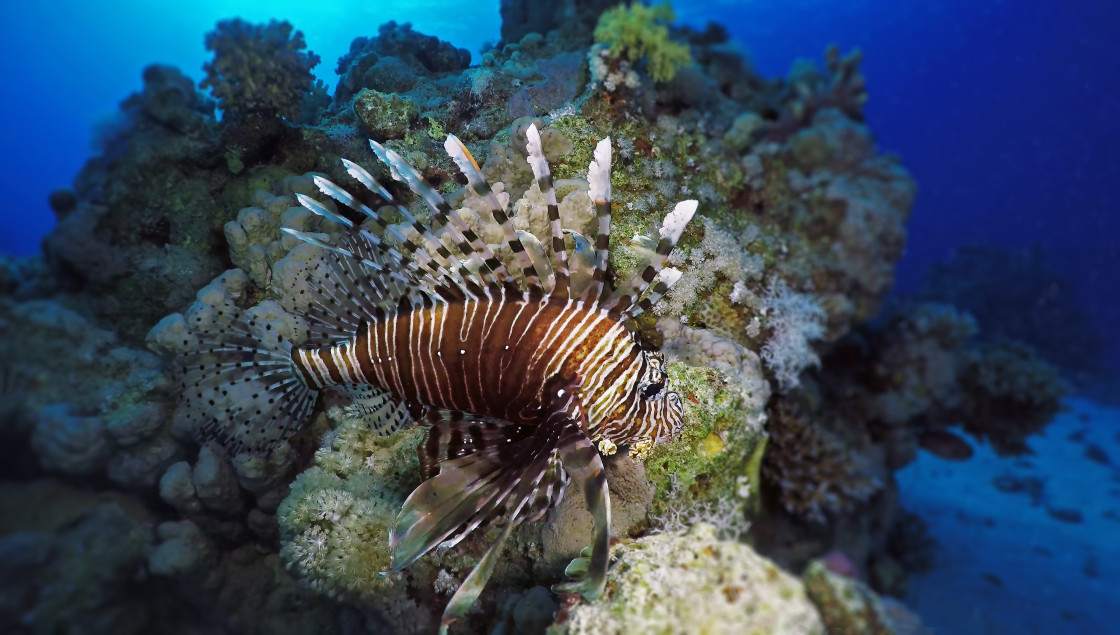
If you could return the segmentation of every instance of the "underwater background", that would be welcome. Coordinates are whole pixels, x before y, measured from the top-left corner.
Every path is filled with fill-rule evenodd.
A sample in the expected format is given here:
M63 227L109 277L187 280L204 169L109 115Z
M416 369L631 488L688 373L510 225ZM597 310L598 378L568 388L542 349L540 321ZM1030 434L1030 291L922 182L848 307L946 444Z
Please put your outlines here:
M581 178L594 141L611 134L631 172L615 178L616 198L632 202L620 227L648 234L675 200L698 197L704 230L684 236L683 281L657 328L674 365L669 374L693 399L684 436L642 460L617 461L619 547L608 599L574 606L547 593L591 533L567 532L582 509L557 508L539 537L525 535L463 632L601 632L636 632L659 623L672 633L698 626L687 606L707 606L713 632L806 632L1115 633L1111 609L1120 597L1120 350L1120 152L1120 8L1091 0L893 2L677 2L668 41L686 42L691 57L658 77L652 48L630 59L592 50L598 13L614 3L559 1L579 18L558 19L530 1L420 2L3 3L1 132L4 140L0 291L0 632L253 632L431 632L444 602L478 556L443 553L395 587L371 580L376 546L409 487L360 512L358 477L393 482L416 438L372 439L325 414L284 457L225 457L177 426L176 343L185 317L207 314L215 297L287 303L274 287L291 246L278 239L279 218L311 173L337 169L338 156L366 161L365 137L387 139L443 168L441 132L463 136L491 182L502 181L515 201L529 189L518 121L535 116L565 140L552 160L559 177ZM254 24L288 20L321 60L311 71L330 94L252 129L207 101L205 35L234 16ZM727 587L677 566L682 557L705 548L727 551L712 571L744 582ZM305 553L312 530L336 542L320 555ZM383 463L369 474L350 466L361 451ZM408 79L367 70L393 57ZM259 233L238 213L265 209ZM860 607L840 606L846 585L855 586ZM321 511L329 495L351 501ZM523 39L542 24L556 33Z

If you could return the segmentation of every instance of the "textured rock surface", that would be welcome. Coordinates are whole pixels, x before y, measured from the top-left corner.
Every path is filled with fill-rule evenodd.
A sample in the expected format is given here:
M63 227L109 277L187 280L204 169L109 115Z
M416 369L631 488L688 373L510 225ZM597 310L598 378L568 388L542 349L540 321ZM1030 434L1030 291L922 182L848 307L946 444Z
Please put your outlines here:
M817 610L798 579L785 572L747 546L736 542L718 540L714 526L698 524L685 534L658 534L616 547L606 594L598 601L572 609L568 619L567 632L575 634L599 634L627 632L667 633L791 633L823 635L826 631Z

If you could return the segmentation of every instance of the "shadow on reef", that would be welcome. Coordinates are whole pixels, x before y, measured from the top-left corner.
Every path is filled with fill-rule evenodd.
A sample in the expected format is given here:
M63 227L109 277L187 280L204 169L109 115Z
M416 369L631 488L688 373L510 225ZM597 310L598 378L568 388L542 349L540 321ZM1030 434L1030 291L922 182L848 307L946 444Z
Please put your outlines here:
M701 206L669 264L684 273L655 313L636 321L641 342L666 352L669 379L684 401L686 426L640 461L622 455L609 460L615 560L603 599L585 604L547 591L590 538L591 518L573 495L540 522L519 527L476 611L454 630L507 633L640 631L654 624L667 631L922 632L905 607L870 590L899 594L930 542L899 502L892 475L922 447L949 458L964 458L957 428L1012 454L1053 415L1063 388L1054 371L1021 344L970 344L976 322L950 305L917 305L871 325L891 286L916 185L895 158L878 154L861 113L867 96L857 53L826 52L824 69L800 64L785 80L760 77L716 25L702 31L672 26L671 10L576 2L576 18L511 0L502 2L504 43L485 52L474 67L467 52L394 22L355 42L337 65L340 78L332 97L309 74L318 60L288 23L223 22L206 38L208 97L177 69L152 65L101 136L101 150L50 203L60 220L38 259L0 259L0 445L4 450L0 591L0 626L5 632L334 633L431 631L444 604L501 528L487 526L453 550L438 550L397 576L378 578L389 556L388 527L418 479L415 428L379 438L334 397L318 404L313 423L272 453L225 456L196 441L199 430L184 415L173 361L235 307L294 339L305 329L307 274L321 252L279 228L336 236L342 226L300 207L297 195L322 198L313 175L348 183L342 157L364 165L421 219L429 213L369 157L368 137L405 156L502 258L501 236L485 235L485 208L442 148L448 132L464 140L520 232L549 236L548 205L527 162L526 130L535 123L554 177L562 226L593 236L597 217L586 176L596 143L609 135L614 149L612 279L627 280L646 262L658 222L677 199L696 198ZM324 199L330 212L360 223L360 215Z

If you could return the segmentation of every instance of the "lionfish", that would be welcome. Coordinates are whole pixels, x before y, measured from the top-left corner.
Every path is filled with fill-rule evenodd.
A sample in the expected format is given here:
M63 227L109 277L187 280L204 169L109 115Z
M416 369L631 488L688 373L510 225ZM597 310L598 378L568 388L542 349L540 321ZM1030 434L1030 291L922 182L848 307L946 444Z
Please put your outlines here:
M297 193L301 206L346 228L337 240L284 227L286 233L325 250L317 277L308 275L316 296L306 315L315 330L309 344L296 347L246 314L215 333L187 363L184 383L187 412L203 410L202 435L220 441L230 452L261 451L291 436L308 416L321 390L334 389L349 393L386 434L413 420L427 428L418 450L423 481L406 500L390 534L391 572L399 571L441 543L456 544L484 522L505 518L501 534L454 594L443 614L442 627L465 615L480 594L513 527L540 517L560 501L572 477L582 490L594 521L593 545L566 569L571 580L554 588L593 599L603 592L608 567L610 504L602 457L626 445L637 458L680 430L685 413L678 394L670 391L661 355L640 348L630 321L650 309L682 274L664 263L698 207L695 200L679 202L664 220L650 260L632 281L612 290L608 266L611 214L610 137L597 143L587 177L599 224L594 242L562 225L549 166L535 125L526 130L528 162L547 203L552 263L537 237L516 228L464 144L449 134L444 147L502 230L511 261L508 267L401 155L371 140L372 150L396 180L404 183L431 208L431 224L421 222L359 164L343 159L347 174L385 202L376 210L324 177L313 177L321 193L369 220L364 228L311 197ZM243 382L255 387L248 399L223 400ZM386 218L393 210L405 221L395 225ZM575 246L569 260L565 237Z

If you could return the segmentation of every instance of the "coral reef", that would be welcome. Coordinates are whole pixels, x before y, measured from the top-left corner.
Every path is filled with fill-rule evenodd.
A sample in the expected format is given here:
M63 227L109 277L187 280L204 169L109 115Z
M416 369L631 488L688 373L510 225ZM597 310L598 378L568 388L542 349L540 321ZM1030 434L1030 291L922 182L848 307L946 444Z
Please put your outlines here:
M856 453L848 446L830 435L826 426L799 412L796 403L781 402L772 413L767 428L770 434L768 449L762 464L762 477L777 488L782 505L788 513L818 523L824 523L828 515L846 514L870 500L883 486L883 477L873 473L871 460Z
M1038 357L1030 347L1020 343L1007 342L1002 344L985 346L967 353L960 371L959 381L965 397L961 409L961 419L965 430L979 439L989 441L998 454L1017 454L1030 453L1025 438L1039 431L1050 422L1060 409L1060 400L1068 391L1068 386L1061 378L1057 370Z
M576 41L586 45L586 34L592 31L601 13L616 4L615 0L572 0L554 5L542 5L531 0L500 0L501 38L504 43L520 42L526 36L532 34L542 35L564 30L566 36L575 37Z
M394 94L386 94L370 89L362 89L354 99L354 111L368 133L378 139L396 139L404 137L412 123L418 118L419 113L415 103Z
M860 327L836 342L822 359L820 370L808 374L799 388L771 405L770 436L763 464L763 500L779 514L755 520L751 534L768 555L799 570L811 559L834 550L845 554L878 592L903 594L907 572L921 571L923 560L898 547L899 536L911 535L923 545L915 519L902 512L891 472L912 462L920 448L950 460L965 460L972 455L971 446L960 437L953 424L1005 455L1024 451L1027 437L1038 432L1057 412L1064 389L1055 369L1045 364L1020 344L976 345L977 325L973 317L946 304L922 304L900 307L877 322ZM914 551L928 553L928 545Z
M389 530L402 503L418 482L418 468L415 448L420 436L417 429L389 437L380 437L360 418L347 418L338 408L331 413L343 420L327 437L322 448L315 453L315 465L301 474L292 485L291 493L276 512L283 546L280 554L286 565L311 587L336 596L370 599L392 594L404 602L404 585L400 576L382 579L376 575L389 569Z
M921 635L933 632L924 627L920 619L899 602L890 598L880 598L863 584L857 580L835 573L823 561L814 561L801 576L808 595L819 610L821 619L828 633L845 634L892 635L898 633Z
M463 70L470 64L470 52L430 36L421 34L413 30L410 24L401 24L391 21L379 26L377 36L371 38L359 37L352 42L348 53L338 60L336 71L340 78L334 97L336 103L344 103L364 88L387 93L405 93L415 86L419 77L430 77Z
M214 30L206 35L205 48L214 53L214 58L203 66L206 75L201 84L201 88L209 88L227 117L244 118L248 116L296 118L300 113L301 103L312 87L312 70L319 62L319 56L305 51L306 43L300 31L294 31L290 22L273 20L263 25L251 24L239 18L219 22Z
M619 65L624 63L632 68L642 61L646 71L655 82L665 82L673 79L679 69L691 62L688 46L670 39L667 24L675 20L674 12L667 2L652 6L636 2L627 6L621 5L603 12L595 28L594 37L597 44L603 45L604 49L600 59L593 58L593 64L601 62L609 67L614 66L615 70L606 72L596 71L597 76L608 77L610 73L619 71Z
M607 592L600 601L571 609L565 626L567 633L584 634L634 632L665 633L689 632L724 633L756 632L825 633L817 612L798 580L741 543L717 539L715 527L700 523L683 534L658 534L617 546L611 554L615 560Z
M892 623L904 611L861 587L849 593L810 561L837 553L877 591L900 593L906 572L920 567L897 546L921 538L890 477L922 448L960 454L953 422L1001 451L1014 452L1055 413L1062 392L1055 372L1018 344L973 345L989 318L938 305L907 307L870 324L890 290L916 185L895 158L877 154L861 114L867 96L857 54L827 50L823 70L801 64L785 79L762 78L729 45L725 32L671 27L668 8L581 1L546 6L508 0L502 45L484 52L474 68L466 51L393 22L356 41L338 63L335 93L310 83L315 58L289 24L224 22L206 39L213 54L206 82L224 115L178 69L153 65L99 136L100 151L50 203L59 220L41 259L0 259L0 434L4 475L0 551L9 565L0 577L0 630L148 632L171 622L174 632L289 632L424 631L502 527L485 527L454 550L437 550L401 575L377 577L387 567L389 527L418 478L415 428L378 438L359 414L334 396L319 403L311 424L269 454L223 453L194 441L201 422L180 384L176 360L241 313L299 345L308 335L307 313L322 251L278 231L285 226L316 236L337 235L342 226L298 206L297 194L322 199L313 176L349 183L341 156L368 168L422 221L429 212L369 157L369 135L410 160L503 260L516 258L484 220L489 211L441 149L445 133L457 134L475 156L518 230L547 237L549 208L526 160L526 129L535 123L552 169L562 226L593 238L599 222L585 176L597 142L610 135L614 150L611 280L626 279L649 260L659 221L675 200L697 198L701 208L670 263L683 274L657 311L636 321L640 343L666 352L668 377L684 402L686 422L679 435L639 460L618 456L607 461L618 544L606 598L579 606L548 591L588 539L588 513L572 493L538 525L520 527L465 630L536 633L547 627L601 633L651 624L672 632L680 624L853 632ZM249 381L221 398L237 404L260 386ZM323 200L328 212L357 223L359 212ZM863 608L839 610L836 603L854 592ZM738 541L745 535L773 564ZM776 567L810 572L800 581Z

